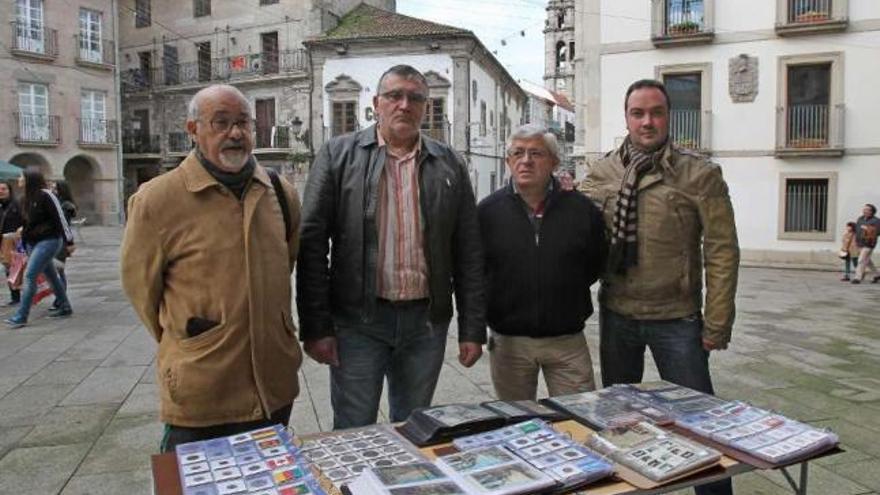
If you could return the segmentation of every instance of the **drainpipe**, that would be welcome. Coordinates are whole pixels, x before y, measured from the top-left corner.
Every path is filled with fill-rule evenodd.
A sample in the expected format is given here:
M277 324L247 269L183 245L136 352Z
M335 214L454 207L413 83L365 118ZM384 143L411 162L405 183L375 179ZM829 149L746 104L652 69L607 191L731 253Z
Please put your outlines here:
M117 165L116 169L117 177L116 183L118 204L118 221L120 225L125 225L125 183L122 142L122 123L121 100L121 83L120 62L121 64L118 24L119 20L118 13L118 0L112 0L111 4L113 19L114 48L115 54L114 77L116 116L116 126L117 138L116 151Z

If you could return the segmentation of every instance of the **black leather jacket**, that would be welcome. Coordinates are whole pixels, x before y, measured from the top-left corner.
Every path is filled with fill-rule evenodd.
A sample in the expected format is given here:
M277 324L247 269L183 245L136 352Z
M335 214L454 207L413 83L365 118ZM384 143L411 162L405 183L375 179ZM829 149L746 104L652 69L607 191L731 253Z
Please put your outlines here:
M370 322L373 316L376 302L378 237L377 220L379 178L385 162L385 149L378 146L376 128L372 127L332 139L321 148L310 171L303 200L300 250L297 265L297 301L302 341L335 335L334 317L354 322ZM464 162L450 147L423 135L419 159L420 201L425 234L425 254L429 272L430 303L429 314L431 323L447 323L452 317L452 295L454 290L458 317L459 341L484 343L486 339L482 251L474 194Z

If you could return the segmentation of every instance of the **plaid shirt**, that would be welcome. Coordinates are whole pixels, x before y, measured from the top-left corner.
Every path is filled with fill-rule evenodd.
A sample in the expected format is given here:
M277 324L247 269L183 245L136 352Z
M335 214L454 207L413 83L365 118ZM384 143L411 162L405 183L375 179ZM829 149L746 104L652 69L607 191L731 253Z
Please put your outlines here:
M378 145L386 148L386 160L379 182L378 226L379 234L377 265L378 297L394 301L423 299L429 297L428 271L425 256L419 192L418 154L421 147L420 137L412 150L405 155L400 157L393 155L377 128Z

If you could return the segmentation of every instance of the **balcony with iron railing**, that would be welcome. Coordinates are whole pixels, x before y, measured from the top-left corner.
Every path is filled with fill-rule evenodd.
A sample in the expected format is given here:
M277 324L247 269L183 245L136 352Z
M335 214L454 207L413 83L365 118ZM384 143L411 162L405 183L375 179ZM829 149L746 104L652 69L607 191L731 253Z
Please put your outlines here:
M158 155L160 152L160 136L139 132L128 131L123 133L123 152L127 154L150 155Z
M61 143L61 125L60 116L55 115L31 114L15 112L14 115L16 133L14 138L14 142L19 145L48 146L54 146Z
M654 0L655 4L652 34L652 42L658 47L673 45L694 44L711 42L714 37L714 32L710 22L712 1L701 1L695 0L685 3L678 3L671 0Z
M680 109L678 110L672 109L669 114L669 134L674 144L680 147L695 150L707 150L708 148L703 141L703 135L704 117L702 112L698 109Z
M48 28L40 24L12 21L12 38L11 51L13 55L23 56L51 60L57 58L58 54L58 37L57 30Z
M169 63L151 70L130 69L122 73L123 90L129 92L141 91L153 88L187 85L196 85L217 82L235 82L276 75L306 74L307 66L307 57L304 49L283 50L276 53L251 53L197 61Z
M814 156L841 156L844 152L844 106L841 104L833 106L820 104L797 104L777 109L777 143L776 156L783 157Z
M179 154L186 154L190 152L192 148L192 140L187 132L172 132L168 134L168 153Z
M82 147L113 147L118 143L117 134L117 121L113 120L84 118L79 119L79 133L78 144Z
M848 23L846 15L846 0L776 0L779 1L776 28L777 35L788 36L804 34L810 34L844 30Z
M111 69L115 63L115 43L111 40L100 40L96 41L90 40L82 35L77 35L77 42L75 47L76 53L75 59L77 64L95 68L107 69Z

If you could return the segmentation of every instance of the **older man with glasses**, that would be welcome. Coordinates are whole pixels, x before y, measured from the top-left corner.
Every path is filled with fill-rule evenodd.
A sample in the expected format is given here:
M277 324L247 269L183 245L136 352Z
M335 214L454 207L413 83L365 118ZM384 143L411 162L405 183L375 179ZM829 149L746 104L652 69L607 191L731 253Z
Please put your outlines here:
M177 168L144 184L129 202L128 219L122 246L122 280L124 289L148 331L158 343L157 371L162 421L167 423L160 450L172 452L177 444L230 435L268 425L289 423L293 400L299 393L297 374L303 356L292 324L290 276L298 253L299 201L294 186L257 164L251 153L253 146L251 108L246 98L235 87L218 85L200 90L190 102L186 128L197 145Z
M305 350L314 360L331 366L331 395L335 429L375 424L384 380L388 378L390 421L404 421L413 409L430 405L444 357L454 291L458 316L459 362L469 367L480 357L485 339L482 258L473 191L464 161L449 145L419 134L426 109L428 90L424 76L411 66L399 65L388 69L379 79L373 103L378 123L363 130L332 139L321 148L310 172L304 198L302 240L297 277L297 302Z
M585 195L564 189L552 173L559 164L557 138L541 126L527 124L514 131L508 139L506 161L511 176L509 184L480 202L478 212L485 256L488 302L487 318L491 333L488 346L492 381L498 398L504 400L532 400L536 399L538 374L542 371L550 395L564 395L593 390L595 386L590 352L584 334L585 322L593 312L589 287L597 280L605 260L604 225L600 211Z

